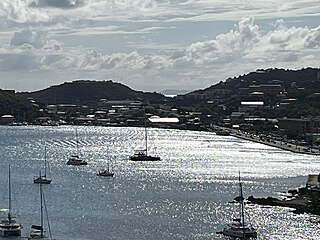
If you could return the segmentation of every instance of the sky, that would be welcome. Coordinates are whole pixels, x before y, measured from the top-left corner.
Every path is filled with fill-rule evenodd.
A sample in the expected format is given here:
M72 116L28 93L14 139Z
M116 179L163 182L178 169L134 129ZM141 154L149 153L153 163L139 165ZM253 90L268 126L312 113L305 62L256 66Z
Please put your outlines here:
M232 0L59 0L0 0L0 88L21 91L34 91L80 79L101 80L112 80L123 84L135 90L160 92L166 89L189 90L204 89L221 81L260 69L273 68L298 69L306 67L320 67L320 0Z

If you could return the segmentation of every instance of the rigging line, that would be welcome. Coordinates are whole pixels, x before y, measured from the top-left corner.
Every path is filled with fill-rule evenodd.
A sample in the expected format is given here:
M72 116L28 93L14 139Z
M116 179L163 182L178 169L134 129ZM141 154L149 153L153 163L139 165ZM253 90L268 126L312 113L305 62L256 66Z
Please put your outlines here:
M42 193L43 195L44 208L45 210L46 218L48 226L49 237L52 238L52 236L50 224L48 214L46 203L46 201L44 193Z

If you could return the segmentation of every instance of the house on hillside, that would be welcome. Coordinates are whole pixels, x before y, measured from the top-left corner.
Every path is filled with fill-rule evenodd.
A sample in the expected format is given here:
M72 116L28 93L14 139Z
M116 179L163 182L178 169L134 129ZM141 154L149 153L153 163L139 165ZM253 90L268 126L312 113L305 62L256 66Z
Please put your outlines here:
M320 133L320 118L318 117L313 117L315 118L308 117L310 118L282 118L278 119L278 123L279 129L286 133L289 133L297 135L301 134L312 133Z
M13 123L15 121L15 117L12 115L2 115L0 118L0 124L5 125L7 125Z

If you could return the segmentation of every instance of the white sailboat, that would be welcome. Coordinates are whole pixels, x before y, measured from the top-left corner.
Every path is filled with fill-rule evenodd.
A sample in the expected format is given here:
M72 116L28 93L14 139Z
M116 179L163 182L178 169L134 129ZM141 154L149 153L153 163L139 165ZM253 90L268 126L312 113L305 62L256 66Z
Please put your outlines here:
M109 162L107 163L107 167L106 169L98 170L100 171L96 174L99 176L109 177L113 177L114 175L115 174L111 171L110 170Z
M160 161L160 157L156 156L154 156L148 155L148 136L146 124L145 122L144 132L145 130L145 149L139 150L135 150L135 152L133 156L130 156L130 160L135 161Z
M50 184L52 180L47 178L47 162L46 157L47 159L46 149L46 145L45 147L45 151L44 166L44 175L41 174L41 171L39 171L39 177L33 179L34 183Z
M22 226L16 222L12 215L11 193L11 181L10 164L9 166L9 170L8 177L9 181L8 185L9 194L8 209L7 218L0 221L0 236L4 237L17 236L21 236L21 232Z
M71 158L70 156L67 162L67 165L77 165L75 166L82 165L87 165L87 162L83 159L80 158L79 153L79 145L77 129L75 129L76 135L76 143L77 153L72 155Z
M239 218L234 219L232 223L229 224L223 229L222 234L226 236L231 237L243 239L253 238L257 238L257 230L248 223L245 222L244 203L243 193L241 180L240 179L240 172L239 174L239 182L240 194L239 201L240 211Z
M28 237L29 240L34 239L52 240L53 239L52 236L49 221L47 213L46 205L43 191L42 187L42 183L39 184L40 200L40 225L36 224L32 225L31 228L30 234ZM46 214L47 219L48 231L45 230L44 225L44 209Z

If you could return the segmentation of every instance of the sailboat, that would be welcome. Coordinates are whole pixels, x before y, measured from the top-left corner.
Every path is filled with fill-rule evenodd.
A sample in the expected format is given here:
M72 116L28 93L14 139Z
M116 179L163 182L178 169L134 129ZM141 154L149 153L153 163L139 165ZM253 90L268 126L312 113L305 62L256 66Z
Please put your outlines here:
M41 174L41 171L39 171L39 177L33 179L35 180L33 180L35 184L36 183L50 184L52 180L47 178L47 168L46 153L46 145L45 147L45 152L44 167L44 175Z
M130 156L130 160L135 161L159 161L161 157L148 155L148 136L146 124L145 122L145 128L144 126L145 134L145 149L139 150L135 150L135 152L133 156Z
M240 196L239 201L240 209L240 214L239 218L233 219L233 222L223 229L222 234L226 236L231 237L243 239L253 238L257 238L257 230L245 222L244 205L244 200L243 195L242 184L240 178L240 171L239 173L239 180Z
M97 174L98 176L113 177L114 175L114 174L111 170L110 172L109 161L107 164L107 168L99 171Z
M67 165L87 165L87 162L83 159L80 158L79 153L79 145L77 129L75 130L76 134L76 141L77 153L73 155L70 157L69 158L67 162Z
M44 228L44 221L43 214L45 209L45 213L47 213L46 208L44 195L42 187L42 183L39 184L40 194L40 225L35 225L37 224L32 225L31 228L30 234L28 237L29 240L32 239L39 239L50 240L52 239L50 225L48 220L48 216L47 215L48 231L48 235L47 232Z
M8 188L9 192L9 199L8 204L9 206L8 211L7 218L2 220L0 223L0 236L4 237L15 236L21 236L21 232L22 226L16 222L12 215L11 193L11 181L10 164L9 166L9 175L8 173L9 184Z

